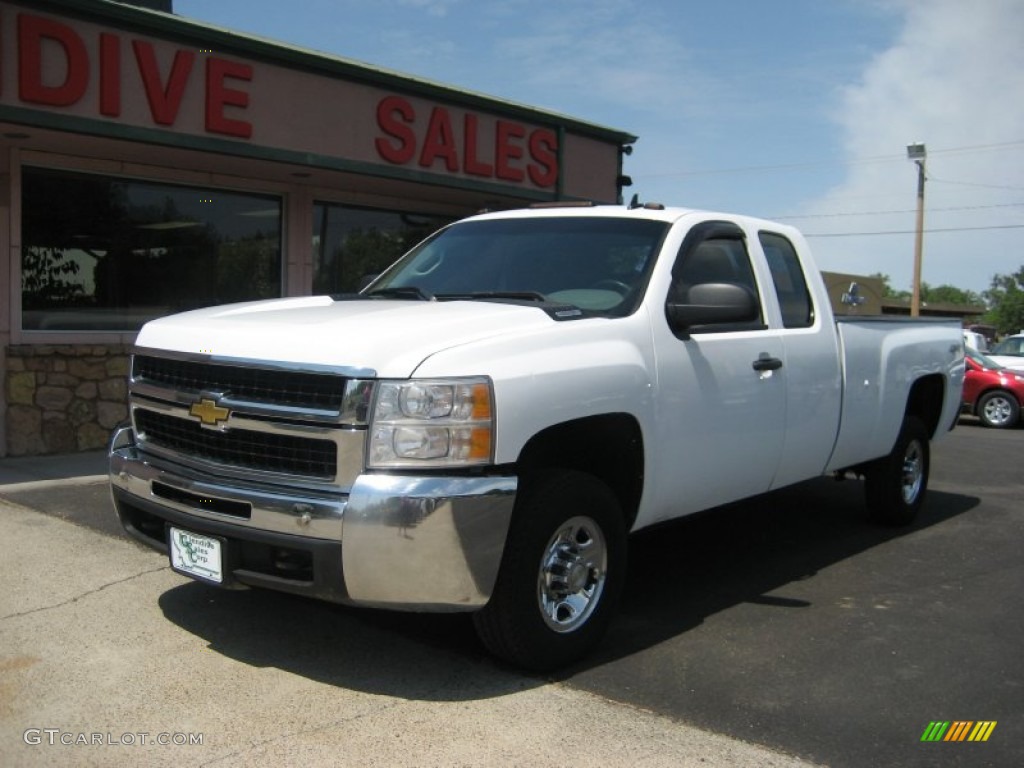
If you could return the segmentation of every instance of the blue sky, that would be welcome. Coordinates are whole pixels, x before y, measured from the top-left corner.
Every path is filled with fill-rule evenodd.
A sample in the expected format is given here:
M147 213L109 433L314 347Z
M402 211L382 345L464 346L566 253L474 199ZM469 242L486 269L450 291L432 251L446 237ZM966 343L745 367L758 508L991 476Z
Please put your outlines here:
M1024 0L703 0L197 0L173 0L176 14L222 27L336 55L627 131L640 137L625 167L643 201L747 213L794 223L806 232L822 269L860 274L888 273L895 288L910 289L917 168L906 158L905 145L920 140L929 146L923 280L981 292L996 274L1008 274L1024 266Z

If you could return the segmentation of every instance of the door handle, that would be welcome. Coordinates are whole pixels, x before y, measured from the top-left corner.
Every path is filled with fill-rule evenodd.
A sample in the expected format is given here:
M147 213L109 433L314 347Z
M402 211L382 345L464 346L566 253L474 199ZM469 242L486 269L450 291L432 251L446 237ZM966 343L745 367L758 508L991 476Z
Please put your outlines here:
M767 353L762 353L757 360L753 362L752 366L755 371L762 372L778 370L783 366L783 361L777 358L771 356Z

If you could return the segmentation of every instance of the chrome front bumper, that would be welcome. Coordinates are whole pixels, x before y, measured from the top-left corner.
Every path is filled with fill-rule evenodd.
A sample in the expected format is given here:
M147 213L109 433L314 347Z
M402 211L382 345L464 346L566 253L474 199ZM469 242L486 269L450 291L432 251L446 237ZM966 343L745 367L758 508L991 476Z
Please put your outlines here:
M343 602L414 611L461 611L478 609L488 602L498 573L517 488L515 476L480 477L367 474L358 475L348 495L222 479L141 453L135 446L130 426L115 431L109 450L110 478L115 506L128 533L148 545L166 552L161 522L224 538L228 552L257 548L310 554L314 577L291 581L278 574L261 573L236 556L227 560L237 563L232 581L244 585L267 587ZM149 524L148 536L134 521L144 518Z

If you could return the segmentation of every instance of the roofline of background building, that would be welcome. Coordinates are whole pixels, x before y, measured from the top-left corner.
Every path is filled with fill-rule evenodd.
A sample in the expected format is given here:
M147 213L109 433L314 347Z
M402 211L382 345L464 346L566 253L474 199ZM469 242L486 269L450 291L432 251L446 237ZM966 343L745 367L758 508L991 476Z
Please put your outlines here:
M960 304L927 302L922 304L921 309L922 313L938 313L952 315L961 315L967 317L980 316L985 314L989 309L983 305ZM910 305L909 300L890 298L882 298L881 303L883 309L910 313Z

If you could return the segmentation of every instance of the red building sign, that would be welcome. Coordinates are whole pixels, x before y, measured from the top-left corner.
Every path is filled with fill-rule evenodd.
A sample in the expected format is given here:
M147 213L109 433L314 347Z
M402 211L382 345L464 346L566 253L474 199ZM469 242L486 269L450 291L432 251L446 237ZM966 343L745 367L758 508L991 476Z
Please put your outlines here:
M248 139L252 134L252 124L244 118L250 94L245 88L253 76L253 66L214 56L207 56L203 71L196 71L196 52L188 49L176 49L169 71L161 73L153 42L134 38L129 44L117 33L101 32L92 48L71 26L54 19L22 13L17 15L18 97L25 104L59 107L73 106L85 97L94 78L98 81L96 111L106 117L120 117L122 109L122 82L125 77L139 77L153 123L173 127L177 121L184 93L190 88L202 89L205 99L204 124L206 132Z
M14 1L0 0L0 122L42 126L88 136L100 136L390 177L460 186L490 186L541 199L556 196L609 201L617 199L621 145L634 137L516 106L442 87L427 86L332 56L272 47L171 16L153 17L125 9L113 15L80 9L70 15Z

